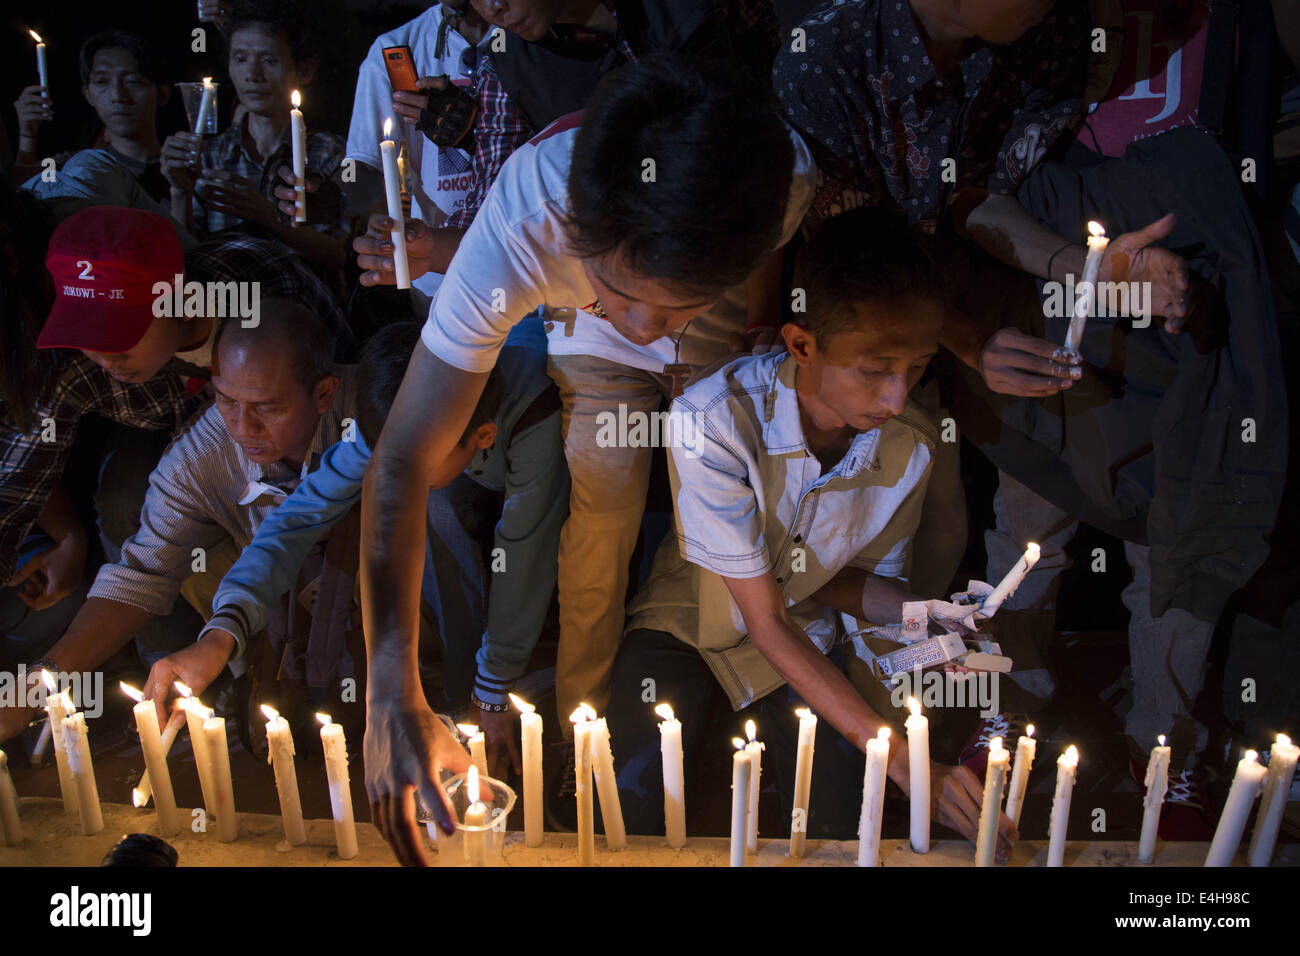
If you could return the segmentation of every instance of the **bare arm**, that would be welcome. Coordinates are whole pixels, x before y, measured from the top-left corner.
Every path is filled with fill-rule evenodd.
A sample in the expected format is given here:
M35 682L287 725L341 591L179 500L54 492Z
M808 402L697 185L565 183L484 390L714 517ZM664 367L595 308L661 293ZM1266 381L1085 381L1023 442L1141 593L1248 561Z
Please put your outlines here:
M432 470L445 459L468 422L488 374L463 372L433 356L422 343L417 345L365 476L362 499L361 593L368 662L367 725L365 740L366 785L376 824L402 863L423 866L426 862L415 827L414 798L416 791L446 832L451 832L450 814L437 776L442 767L457 772L468 768L467 755L427 706L418 678L418 605L423 561L427 498Z

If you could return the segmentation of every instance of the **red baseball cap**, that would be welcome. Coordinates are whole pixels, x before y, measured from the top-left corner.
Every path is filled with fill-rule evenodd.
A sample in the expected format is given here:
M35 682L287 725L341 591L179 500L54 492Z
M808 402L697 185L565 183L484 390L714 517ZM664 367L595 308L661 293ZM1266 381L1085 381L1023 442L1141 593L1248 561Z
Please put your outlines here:
M67 347L109 353L127 352L139 342L154 320L155 284L165 282L169 287L184 270L183 250L173 224L166 217L146 211L122 207L99 206L83 209L65 220L54 230L45 261L54 283L56 299L36 343L39 348Z

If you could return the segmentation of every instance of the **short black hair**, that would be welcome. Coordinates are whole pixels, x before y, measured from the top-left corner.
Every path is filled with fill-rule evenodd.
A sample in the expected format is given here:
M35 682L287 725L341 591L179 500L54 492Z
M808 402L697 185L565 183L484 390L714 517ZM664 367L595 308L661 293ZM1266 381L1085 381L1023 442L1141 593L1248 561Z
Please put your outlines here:
M400 321L384 326L368 339L362 349L359 364L359 396L357 406L357 423L365 440L372 450L378 439L405 374L412 353L420 342L421 324L413 321ZM463 447L480 427L496 418L504 398L504 381L499 369L494 367L484 386L483 391L458 444Z
M214 360L223 340L232 336L250 344L256 342L260 348L277 351L290 355L294 376L309 394L321 380L336 373L334 364L335 336L328 323L301 304L289 299L269 297L261 300L258 325L245 328L239 318L217 319L219 326L213 342Z
M573 150L568 183L568 240L571 251L585 259L613 254L640 277L664 280L686 295L715 295L742 282L761 258L780 242L793 173L794 147L769 90L751 82L743 71L674 54L657 54L605 74L588 100Z
M168 64L149 41L137 34L118 30L96 33L81 45L79 53L79 67L82 86L88 85L96 54L103 49L114 48L123 48L135 59L139 73L145 76L160 88L168 85L170 73Z
M805 310L791 313L791 321L814 333L818 346L823 348L831 335L856 329L860 322L858 307L865 302L894 303L921 298L944 301L943 279L932 252L932 240L897 211L879 207L864 207L838 215L823 223L810 241L799 250L795 264L793 283L796 294L802 290Z
M301 67L315 61L318 56L317 36L296 0L236 0L230 16L226 38L228 48L231 39L238 30L255 25L268 29L271 34L282 33L287 40L295 65Z

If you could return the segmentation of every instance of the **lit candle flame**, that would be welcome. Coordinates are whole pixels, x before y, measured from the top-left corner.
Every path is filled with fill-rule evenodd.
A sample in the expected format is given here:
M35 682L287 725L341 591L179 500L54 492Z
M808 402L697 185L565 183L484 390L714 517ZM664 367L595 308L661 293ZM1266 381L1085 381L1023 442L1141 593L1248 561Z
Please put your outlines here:
M299 91L295 89L291 94L291 104L294 109L301 107L301 97Z
M141 792L137 789L133 789L132 796L133 805L137 808L144 807L147 802L142 796Z
M261 707L261 711L268 720L274 720L279 717L278 711L269 705L263 704Z
M585 702L581 702L579 707L583 712L588 720L595 720L598 715L595 709Z
M733 737L732 742L736 749L743 751L746 745L744 740L738 737Z
M996 736L991 739L989 748L991 754L996 753L1000 753L1003 749L1003 738L1000 736Z
M471 764L468 772L467 781L467 792L470 805L480 803L480 789L478 772L476 766Z
M907 702L907 706L910 712L913 717L921 717L921 708L920 704L915 697L909 696Z
M211 708L205 706L198 702L197 699L192 699L190 705L196 714L201 718L205 720L215 717L215 711Z
M808 707L803 707L796 709L795 714L802 720L811 720L814 716L813 712Z
M1166 735L1160 734L1162 735L1158 735L1158 742L1159 746L1165 746L1166 739Z
M29 33L32 38L39 44L44 42L40 36L35 30L29 29Z
M1276 737L1276 745L1282 747L1290 747L1292 744L1291 738L1285 733L1278 733Z
M508 696L515 707L522 713L530 714L535 712L535 706L525 701L513 693L509 693Z
M570 715L570 721L576 724L585 723L589 720L586 707L580 704Z
M882 726L877 733L877 739L882 740L889 740L891 733L891 728L887 726Z
M56 691L57 684L55 679L51 672L43 668L41 672L42 679L46 687L48 692L52 693Z
M324 713L318 712L315 716L322 725L328 727L333 723L331 716Z
M385 140L391 139L392 123L391 117L385 119L383 130L383 135Z
M177 692L182 696L188 698L192 697L193 695L191 688L187 685L179 680L175 680L173 685Z
M1027 543L1026 550L1026 554L1036 562L1041 555L1041 548L1039 544L1031 541Z
M751 719L746 721L745 726L745 732L749 742L754 742L756 738L756 723Z
M1079 758L1079 753L1076 745L1070 745L1066 750L1063 756L1063 759L1066 766L1071 767L1077 766Z
M1252 764L1257 763L1258 759L1258 752L1252 749L1253 750L1248 750L1243 753L1242 758L1243 762L1251 763Z
M666 721L670 721L674 719L674 713L670 705L666 703L662 703L655 707L655 713Z
M1035 726L1032 724L1028 724L1026 728L1026 736L1033 738L1035 731Z
M1103 225L1096 221L1089 221L1087 228L1091 235L1098 237L1105 235L1105 229Z
M465 723L458 723L457 726L461 733L468 738L472 738L478 735L480 731L477 725Z
M119 684L120 689L129 697L138 703L143 701L143 693L122 680Z
M212 86L212 77L208 76L203 78L202 82L205 89L210 89Z

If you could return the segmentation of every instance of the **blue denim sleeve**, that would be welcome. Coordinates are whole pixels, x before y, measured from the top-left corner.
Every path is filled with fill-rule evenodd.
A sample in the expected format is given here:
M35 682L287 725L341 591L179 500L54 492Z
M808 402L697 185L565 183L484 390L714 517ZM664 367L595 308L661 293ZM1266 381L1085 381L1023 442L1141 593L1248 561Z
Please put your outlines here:
M214 614L199 636L216 627L234 634L238 646L232 658L237 661L244 654L248 638L265 627L270 607L292 587L302 563L320 537L359 500L370 451L358 430L355 441L339 441L324 452L319 465L260 525L254 538L222 580L213 601Z

